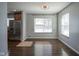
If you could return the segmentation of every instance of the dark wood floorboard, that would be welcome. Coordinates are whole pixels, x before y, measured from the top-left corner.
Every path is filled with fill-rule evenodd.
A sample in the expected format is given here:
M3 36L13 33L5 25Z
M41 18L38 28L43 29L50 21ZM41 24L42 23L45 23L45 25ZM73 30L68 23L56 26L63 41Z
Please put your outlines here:
M20 43L20 41L12 41L10 40L8 41L8 49L9 49L9 54L10 56L35 56L35 52L37 52L36 54L38 54L40 56L41 54L42 56L78 56L78 54L75 53L74 51L73 51L65 45L63 43L56 39L27 39L26 41L32 41L33 42L33 45L31 47L16 47L16 45ZM50 42L50 44L46 44L47 46L45 47L46 52L44 52L43 48L44 49L43 45L44 46L44 44L36 44L36 42L40 41L39 42L44 42L47 41L47 42ZM46 50L47 48L48 50ZM37 45L35 46L35 45ZM37 50L37 51L36 50ZM44 54L45 53L45 54Z

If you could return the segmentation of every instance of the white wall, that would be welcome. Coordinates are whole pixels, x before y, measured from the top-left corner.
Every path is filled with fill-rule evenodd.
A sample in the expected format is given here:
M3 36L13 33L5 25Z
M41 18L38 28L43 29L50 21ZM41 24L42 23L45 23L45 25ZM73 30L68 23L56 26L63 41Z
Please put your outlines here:
M5 3L1 2L0 3L0 56L3 55L7 55L8 53L8 49L7 51L8 47L7 44L8 46L7 41L7 3L3 2Z
M21 34L22 32L21 37L22 35L21 40L22 41L26 40L27 36L27 31L26 33L27 27L26 21L27 23L26 19L27 21L26 17L27 18L26 12L23 11L22 14L22 27L21 31L22 29Z
M78 28L79 24L79 3L78 2L74 2L76 3L73 3L63 10L63 11L59 13L58 17L59 25L58 23L59 29L59 40L60 40L70 47L72 49L79 54L79 26ZM60 24L62 15L66 13L69 13L70 14L69 19L69 36L70 34L69 38L64 36L60 33L61 27L61 25Z
M27 38L48 38L57 39L57 16L55 15L45 15L33 14L27 14ZM45 18L45 17L53 19L52 20L52 31L54 32L50 33L35 33L34 30L34 17L40 17Z

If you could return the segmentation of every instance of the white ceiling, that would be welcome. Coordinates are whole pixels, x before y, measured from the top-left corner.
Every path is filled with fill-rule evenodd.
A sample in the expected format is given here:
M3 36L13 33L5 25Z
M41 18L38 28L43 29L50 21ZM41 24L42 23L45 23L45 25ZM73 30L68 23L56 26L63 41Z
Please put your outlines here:
M44 2L8 2L8 11L18 10L28 12L26 13L39 14L55 14L62 10L64 8L71 3L69 2L47 2L49 3ZM45 3L48 5L48 9L44 10L43 8L42 10L42 5Z

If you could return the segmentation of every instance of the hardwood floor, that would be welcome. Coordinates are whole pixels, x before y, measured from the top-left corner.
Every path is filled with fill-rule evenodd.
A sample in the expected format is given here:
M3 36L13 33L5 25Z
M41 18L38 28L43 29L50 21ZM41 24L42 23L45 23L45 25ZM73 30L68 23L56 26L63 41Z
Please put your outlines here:
M43 39L45 40L41 39L28 39L25 41L29 41L33 42L33 45L30 47L19 47L15 46L17 45L21 42L19 41L10 41L9 39L8 43L9 55L12 56L78 56L78 54L77 54L65 45L63 43L56 39L53 40L49 39Z

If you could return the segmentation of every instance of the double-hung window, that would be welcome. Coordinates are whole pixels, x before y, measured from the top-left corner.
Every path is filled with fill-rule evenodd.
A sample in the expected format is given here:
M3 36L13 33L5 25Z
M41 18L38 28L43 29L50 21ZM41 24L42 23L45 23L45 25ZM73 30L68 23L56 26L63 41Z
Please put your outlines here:
M69 13L65 13L67 14L62 15L61 26L61 33L66 36L69 37Z
M35 18L34 21L34 32L37 33L51 33L52 31L52 19L48 18Z

